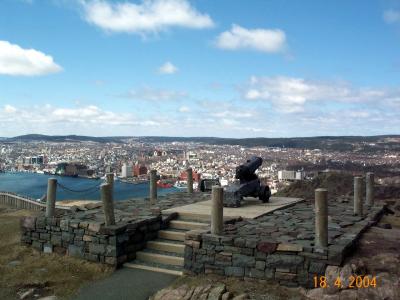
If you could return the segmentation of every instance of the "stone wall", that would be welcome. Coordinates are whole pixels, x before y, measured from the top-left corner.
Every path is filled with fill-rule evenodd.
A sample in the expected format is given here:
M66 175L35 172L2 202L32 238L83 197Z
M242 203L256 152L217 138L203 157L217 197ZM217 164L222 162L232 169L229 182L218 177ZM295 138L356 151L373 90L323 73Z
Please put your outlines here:
M146 241L156 239L158 230L166 227L171 219L177 217L173 215L160 217L160 215L128 223L123 223L111 226L105 226L104 223L78 220L65 216L58 218L47 218L43 216L37 217L22 217L21 222L22 236L21 240L25 245L30 245L36 249L45 253L57 253L76 257L90 261L103 263L117 267L129 260L135 259L136 252L144 248Z
M225 224L225 231L223 236L212 235L208 230L193 230L188 232L185 237L185 272L191 274L210 273L228 276L257 278L276 281L283 285L290 286L296 286L313 287L313 276L318 275L324 275L327 265L341 265L345 257L353 250L360 235L370 226L378 220L383 212L383 207L376 207L370 211L369 215L358 222L341 235L340 240L334 240L327 248L315 248L312 243L308 245L295 243L297 241L287 242L278 242L274 239L252 234L244 235L238 235L236 230L234 234L229 233L236 224Z

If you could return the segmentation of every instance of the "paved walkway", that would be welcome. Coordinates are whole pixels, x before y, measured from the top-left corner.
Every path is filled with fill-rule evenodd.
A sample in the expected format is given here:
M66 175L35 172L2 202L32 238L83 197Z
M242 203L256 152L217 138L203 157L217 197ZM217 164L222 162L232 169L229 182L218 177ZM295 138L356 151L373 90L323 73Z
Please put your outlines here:
M123 269L118 270L109 277L97 282L85 286L79 291L78 296L73 299L79 300L85 300L89 299L104 300L114 299L119 300L147 300L148 298L159 290L171 284L177 277L172 275L142 270L122 268Z
M249 197L245 197L241 204L241 207L235 208L224 207L223 213L225 217L241 217L250 219L254 219L274 211L280 209L293 205L295 203L303 201L304 200L300 198L278 197L271 197L269 202L263 204L260 200L253 198ZM187 205L175 207L169 209L163 210L163 213L168 213L175 212L188 214L192 214L196 216L211 216L211 210L212 200L208 200Z

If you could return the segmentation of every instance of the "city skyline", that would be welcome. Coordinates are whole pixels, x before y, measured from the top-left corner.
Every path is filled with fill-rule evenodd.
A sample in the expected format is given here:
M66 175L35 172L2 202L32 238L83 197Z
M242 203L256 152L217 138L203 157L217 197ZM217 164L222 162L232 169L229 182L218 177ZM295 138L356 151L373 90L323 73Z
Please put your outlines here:
M290 137L301 136L398 134L400 126L400 3L396 1L338 1L334 3L315 1L290 2L286 1L223 1L149 0L145 1L65 0L5 0L0 5L0 136L9 137L32 133L55 135L124 136L186 136L249 137Z

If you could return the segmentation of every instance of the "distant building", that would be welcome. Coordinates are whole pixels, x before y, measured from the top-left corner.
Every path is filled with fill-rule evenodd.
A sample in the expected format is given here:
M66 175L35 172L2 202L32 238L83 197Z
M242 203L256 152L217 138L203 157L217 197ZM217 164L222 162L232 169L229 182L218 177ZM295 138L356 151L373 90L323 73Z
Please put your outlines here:
M133 175L133 168L131 164L124 163L122 166L121 171L121 177L123 178L132 177Z
M148 170L146 166L142 165L136 164L133 169L133 175L136 177L143 176L141 175L146 175Z
M302 171L293 171L285 170L282 170L278 171L278 180L281 181L289 181L304 180L304 172Z
M199 182L201 178L201 174L196 172L197 171L194 171L192 172L193 176L193 181L198 182ZM179 178L181 180L187 180L187 173L188 172L184 171L180 173Z

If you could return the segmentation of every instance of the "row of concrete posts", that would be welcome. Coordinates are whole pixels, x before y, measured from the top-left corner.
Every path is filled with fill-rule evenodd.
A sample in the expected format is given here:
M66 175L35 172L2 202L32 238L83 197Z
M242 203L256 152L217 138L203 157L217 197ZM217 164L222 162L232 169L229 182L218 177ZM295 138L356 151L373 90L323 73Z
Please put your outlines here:
M112 173L106 173L106 183L102 184L100 187L101 200L103 205L103 209L105 216L105 221L106 225L115 225L115 220L113 200L114 174ZM57 188L57 179L51 178L48 181L47 193L46 212L46 217L54 217L55 213L56 194ZM150 170L150 184L149 197L151 205L155 205L157 200L157 170ZM189 194L193 194L193 173L192 168L187 168L187 191Z
M315 247L328 247L328 193L327 189L320 188L315 190ZM211 223L211 234L221 235L223 232L223 188L219 186L213 186L212 191ZM362 188L362 177L354 177L354 215L361 216L363 215ZM366 199L365 204L370 207L374 204L374 173L366 173Z

